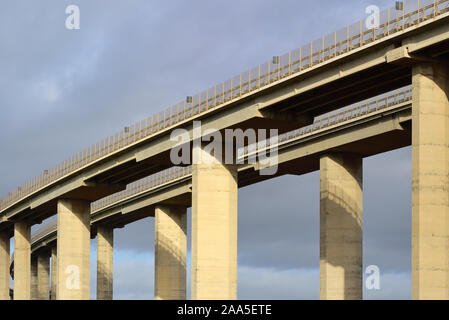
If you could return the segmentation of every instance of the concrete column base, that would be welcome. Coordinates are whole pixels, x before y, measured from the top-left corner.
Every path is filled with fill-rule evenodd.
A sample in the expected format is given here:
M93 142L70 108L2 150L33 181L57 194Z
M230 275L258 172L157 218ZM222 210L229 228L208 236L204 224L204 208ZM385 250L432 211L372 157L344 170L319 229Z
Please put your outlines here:
M9 284L10 276L9 272L10 264L10 239L8 235L4 232L0 232L0 300L10 300L9 291L10 286Z
M31 300L38 300L38 271L37 264L38 262L36 257L32 257L31 262Z
M50 273L50 259L49 252L44 250L38 253L37 262L37 295L39 300L49 300L50 296L50 277L49 279Z
M51 300L56 300L56 293L57 287L56 289L57 276L56 278L57 272L57 250L56 246L53 246L51 249Z
M26 222L16 222L14 226L14 300L31 300L31 245L30 241L31 235L31 230L30 225Z
M155 299L160 300L186 300L186 265L187 243L187 221L186 208L177 206L157 206L155 210Z
M193 173L192 182L193 186L192 197L192 271L191 299L217 299L230 300L237 299L237 210L238 182L237 167L233 165L226 165L209 158L212 156L197 146L194 150L194 157L199 160L199 164L193 164Z
M90 296L90 203L79 200L58 200L57 235L57 300L89 300Z
M412 299L449 299L449 99L449 69L446 64L424 63L413 67L412 88L413 92L412 113Z
M97 230L97 300L113 300L113 228L105 226L99 226Z
M363 288L362 253L362 217L363 207L362 174L362 158L356 155L346 154L333 154L324 156L320 160L320 280L320 298L329 300L348 299L362 299Z

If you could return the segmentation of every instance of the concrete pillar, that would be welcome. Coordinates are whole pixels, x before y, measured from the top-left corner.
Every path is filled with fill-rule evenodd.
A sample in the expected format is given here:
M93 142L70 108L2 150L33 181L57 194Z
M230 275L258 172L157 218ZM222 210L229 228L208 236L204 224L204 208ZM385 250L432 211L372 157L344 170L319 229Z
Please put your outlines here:
M175 206L157 206L155 209L155 299L160 300L186 300L186 265L187 243L187 216L185 207Z
M195 147L194 151L192 203L192 236L191 299L220 299L227 300L237 299L237 207L238 185L237 167L233 165L227 165L219 163L200 147Z
M32 257L31 260L31 300L38 300L38 270L37 266L38 260L37 262L37 257Z
M57 276L56 278L57 272L57 266L56 268L57 262L57 250L56 246L53 246L51 249L51 300L56 300L56 290Z
M330 300L347 299L362 299L363 285L362 260L362 220L363 206L362 161L361 156L350 154L332 154L323 156L320 160L320 298Z
M50 296L50 277L49 279L50 273L50 256L48 250L43 250L38 253L37 262L37 279L38 277L37 290L38 294L37 295L39 300L49 300Z
M88 300L90 297L90 203L80 200L58 200L57 235L57 300Z
M9 293L9 288L10 288L9 284L10 276L9 272L10 264L10 238L3 230L0 234L0 300L10 300Z
M413 88L412 117L412 299L449 299L449 98L449 70L446 64L424 63L413 67L413 75L412 84Z
M99 226L97 229L97 300L113 300L113 228L106 226Z
M31 230L30 225L26 222L16 222L14 226L14 300L30 300L31 296L31 242L30 244Z

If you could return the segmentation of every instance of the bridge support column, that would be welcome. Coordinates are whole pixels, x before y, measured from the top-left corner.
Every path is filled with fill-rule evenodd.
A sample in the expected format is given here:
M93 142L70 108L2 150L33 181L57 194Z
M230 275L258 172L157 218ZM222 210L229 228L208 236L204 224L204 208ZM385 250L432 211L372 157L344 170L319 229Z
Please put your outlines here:
M191 276L192 282L191 299L237 299L237 207L238 185L237 167L233 165L226 165L218 162L208 153L199 147L195 147L192 181L193 185L192 198L192 257Z
M429 63L424 63L413 67L412 134L412 299L449 299L449 99L449 69L445 64Z
M97 300L113 300L113 228L106 226L99 226L97 229Z
M10 276L9 272L10 264L10 239L6 232L0 232L0 300L10 300L9 291L9 280Z
M51 249L51 300L56 300L56 294L57 272L57 247L55 246L54 245Z
M58 200L57 235L57 300L88 300L90 297L90 203L80 200Z
M155 299L160 300L186 300L186 265L187 243L187 216L185 207L177 206L157 206L155 210Z
M31 245L30 241L31 235L31 230L30 225L26 222L16 222L14 226L14 300L30 300L31 296Z
M344 299L362 299L363 282L362 265L362 215L363 209L362 160L361 156L350 154L333 154L323 156L320 160L320 291L320 298L329 300Z
M32 257L31 260L31 300L38 300L38 264L37 257Z
M50 266L49 262L50 258L49 253L46 249L38 253L37 262L37 290L38 294L37 295L39 300L49 300L50 296L49 297L50 292L49 289L50 281L49 277L50 273Z

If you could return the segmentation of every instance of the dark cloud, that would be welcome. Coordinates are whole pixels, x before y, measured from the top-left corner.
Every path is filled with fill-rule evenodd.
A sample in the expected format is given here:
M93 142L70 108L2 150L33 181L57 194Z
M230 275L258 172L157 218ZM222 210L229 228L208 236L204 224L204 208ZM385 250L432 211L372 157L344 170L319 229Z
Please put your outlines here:
M143 119L211 86L267 60L336 30L363 17L366 6L374 4L384 7L393 1L342 1L325 0L310 2L293 0L211 1L190 0L152 1L141 0L127 1L45 1L8 0L0 2L0 126L1 130L0 195L4 195L37 174L129 124ZM286 176L239 190L239 297L244 298L317 298L319 294L319 172L302 176ZM367 293L367 297L383 298L406 297L410 286L410 202L410 148L366 159L364 165L364 264L377 264L388 276L388 285L377 293ZM115 244L116 270L115 296L123 298L152 297L152 257L154 242L154 222L149 218L116 230ZM65 30L65 6L78 3L81 10L81 29L76 31Z

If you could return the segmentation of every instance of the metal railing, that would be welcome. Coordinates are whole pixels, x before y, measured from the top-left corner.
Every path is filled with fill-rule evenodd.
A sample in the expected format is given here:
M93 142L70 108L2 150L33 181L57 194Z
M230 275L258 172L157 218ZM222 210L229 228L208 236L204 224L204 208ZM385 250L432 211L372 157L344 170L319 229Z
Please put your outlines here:
M279 136L276 143L281 144L289 141L335 125L339 125L349 120L354 119L380 111L403 103L412 101L412 87L406 87L408 88L399 90L393 94L392 93L381 95L374 99L355 104L355 105L341 109L336 112L332 112L320 117L316 118L313 124L285 133ZM239 156L246 157L251 154L257 154L260 150L270 148L270 141L270 139L246 146L242 150Z
M306 70L353 50L425 22L449 11L449 0L409 0L404 2L402 11L391 8L380 13L380 23L378 27L371 29L367 28L364 20L337 31L290 52L258 66L209 89L183 102L177 104L157 114L95 144L40 175L13 191L0 200L0 211L4 210L27 196L83 167L157 133L175 124L224 105L290 76Z
M191 166L187 167L173 167L162 171L145 178L132 183L127 186L126 190L116 193L101 199L91 204L91 214L102 209L109 206L114 203L120 202L128 198L133 197L138 194L149 191L167 183L186 177L191 175L192 171Z

